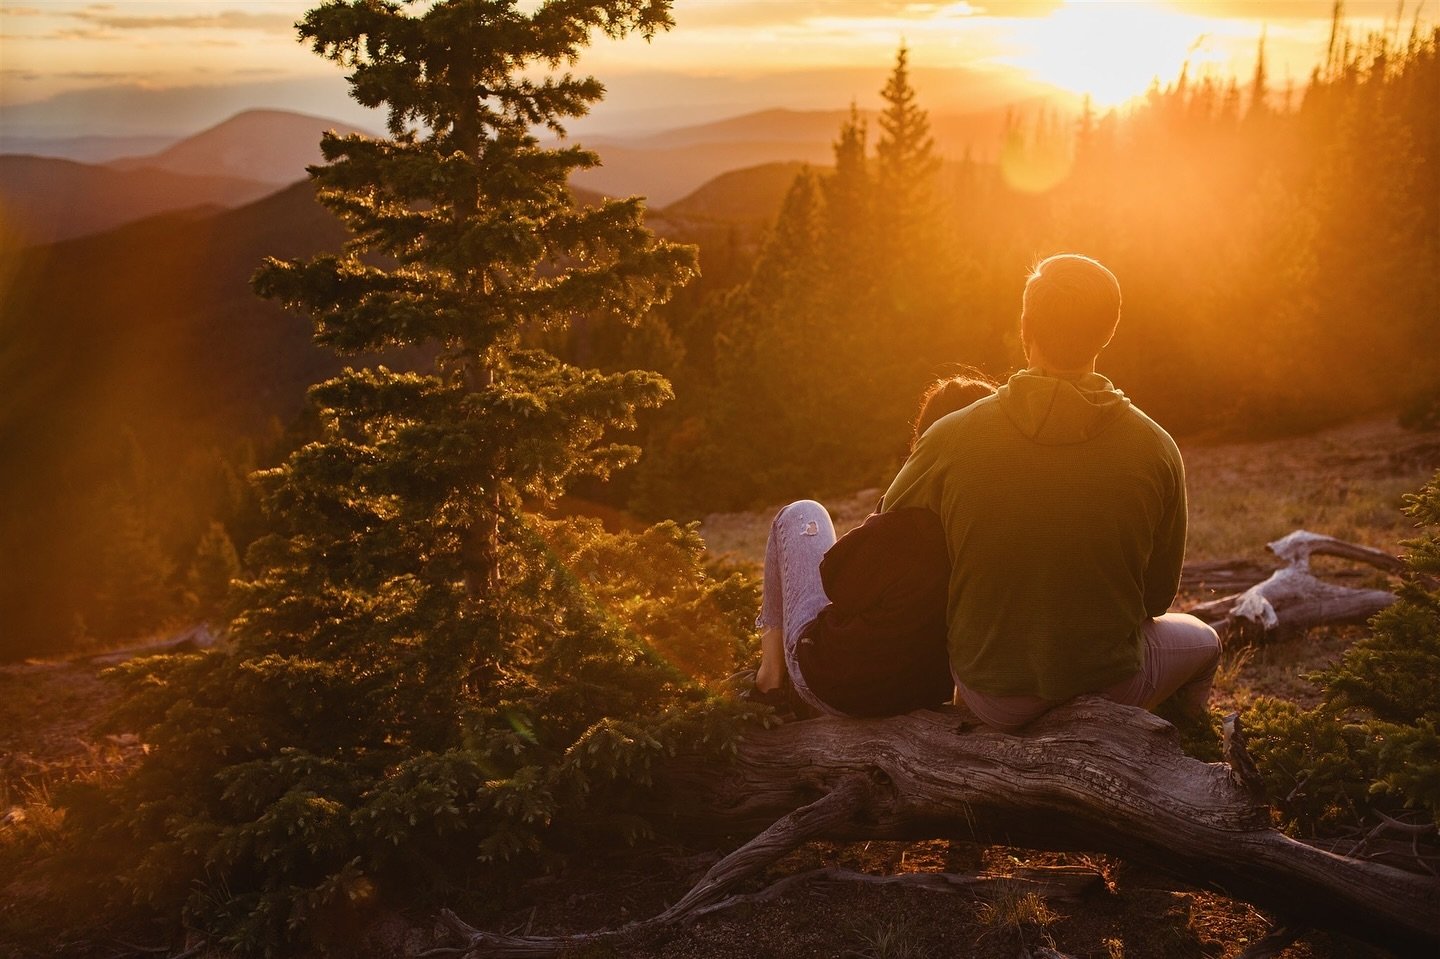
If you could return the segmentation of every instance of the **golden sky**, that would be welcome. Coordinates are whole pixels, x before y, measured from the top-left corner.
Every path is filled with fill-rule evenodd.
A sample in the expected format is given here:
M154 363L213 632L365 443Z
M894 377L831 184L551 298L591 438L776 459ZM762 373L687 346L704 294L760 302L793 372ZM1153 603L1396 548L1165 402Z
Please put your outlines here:
M1278 87L1290 79L1301 85L1326 45L1332 0L961 0L957 2L906 2L902 0L676 0L677 29L653 41L599 42L582 65L608 81L618 81L631 109L661 105L706 82L749 84L726 108L779 106L841 108L855 97L868 106L879 86L849 89L841 78L828 85L815 79L856 68L882 77L901 41L908 43L917 77L948 71L990 75L1024 95L1028 84L1050 84L1110 106L1143 92L1154 77L1170 81L1188 58L1193 70L1248 77L1262 28L1266 33L1271 76ZM118 0L102 3L63 0L0 0L0 108L34 103L63 93L117 87L234 89L337 77L337 71L294 40L293 23L311 3L306 0ZM1344 7L1352 28L1361 31L1394 22L1399 8L1408 31L1417 0L1349 0ZM964 88L929 90L932 109L964 111ZM646 76L667 79L646 85Z

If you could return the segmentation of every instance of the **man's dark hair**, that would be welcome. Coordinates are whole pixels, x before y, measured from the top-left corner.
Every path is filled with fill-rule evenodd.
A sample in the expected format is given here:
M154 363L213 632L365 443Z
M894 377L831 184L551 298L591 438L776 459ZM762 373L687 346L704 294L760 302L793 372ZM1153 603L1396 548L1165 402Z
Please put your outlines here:
M1119 320L1121 297L1118 281L1108 269L1092 258L1076 254L1059 254L1040 261L1029 275L1024 292L1021 325L1022 339L1036 346L1048 362L1062 369L1077 369L1088 364L1112 338Z

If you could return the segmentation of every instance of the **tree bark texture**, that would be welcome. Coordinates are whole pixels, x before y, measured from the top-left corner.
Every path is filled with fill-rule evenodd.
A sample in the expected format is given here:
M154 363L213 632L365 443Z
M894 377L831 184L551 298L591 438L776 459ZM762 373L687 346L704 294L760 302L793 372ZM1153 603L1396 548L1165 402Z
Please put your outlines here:
M822 719L784 725L747 736L732 766L677 761L667 769L656 804L676 827L690 833L755 832L860 774L877 786L863 813L836 823L822 837L835 840L948 838L1053 850L1084 850L1117 854L1282 914L1294 922L1342 931L1368 941L1406 951L1440 949L1440 880L1377 863L1339 856L1289 838L1270 826L1269 810L1222 764L1207 764L1183 755L1172 725L1142 710L1083 696L1046 714L1017 736L991 731L958 710L924 711L882 720Z

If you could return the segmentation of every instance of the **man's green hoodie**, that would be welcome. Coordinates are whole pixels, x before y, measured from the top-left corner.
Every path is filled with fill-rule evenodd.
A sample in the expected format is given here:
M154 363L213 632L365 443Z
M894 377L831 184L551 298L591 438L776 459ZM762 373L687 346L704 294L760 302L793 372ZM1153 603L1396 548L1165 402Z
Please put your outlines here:
M1180 454L1171 437L1098 373L1068 380L1023 370L992 396L939 420L923 435L884 497L884 509L925 506L942 517L952 566L947 603L951 667L962 682L981 693L1034 696L1056 701L1107 687L1136 673L1142 662L1140 624L1165 612L1177 593L1186 533L1185 482Z

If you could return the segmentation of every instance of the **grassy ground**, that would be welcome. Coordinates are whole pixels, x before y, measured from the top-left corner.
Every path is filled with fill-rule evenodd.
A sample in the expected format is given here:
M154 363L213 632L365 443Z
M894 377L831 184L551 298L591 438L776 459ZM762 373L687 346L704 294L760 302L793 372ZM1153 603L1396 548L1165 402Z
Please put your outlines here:
M771 879L828 864L880 874L931 871L994 872L1061 864L1089 866L1104 880L1083 900L1044 902L1019 894L979 903L935 892L838 884L802 886L774 901L722 913L657 939L634 940L581 953L593 957L722 959L760 957L851 957L855 959L929 959L934 956L1008 959L1047 944L1075 957L1106 959L1235 958L1270 929L1273 920L1251 907L1103 855L1055 854L938 839L921 843L810 844L771 869ZM1246 559L1269 566L1263 544L1300 526L1396 552L1408 531L1400 496L1419 487L1440 465L1440 433L1407 433L1387 422L1370 421L1295 440L1184 446L1191 488L1191 560ZM34 886L29 857L53 838L59 819L50 801L54 788L67 779L113 775L144 750L133 736L96 734L93 727L113 695L93 666L80 660L0 667L0 957L140 955L124 936L133 932L98 928L65 944L26 936L25 892ZM627 855L578 858L560 872L514 887L503 898L463 905L466 918L485 928L550 934L614 926L655 913L682 894L720 853L713 850L648 849ZM1218 678L1214 703L1228 710L1263 692L1311 703L1317 696L1303 674L1338 657L1361 630L1329 629L1229 654ZM713 551L758 564L772 510L709 516L701 528ZM429 916L377 918L373 955L395 955L429 940ZM1380 955L1352 942L1313 932L1282 953L1289 959L1336 959ZM841 532L861 522L880 496L869 489L831 507Z
M1417 490L1440 466L1440 433L1406 431L1389 419L1370 419L1305 437L1245 443L1182 444L1190 496L1190 529L1186 560L1197 562L1242 559L1271 563L1264 545L1299 527L1395 552L1408 531L1408 520L1400 512L1403 494ZM763 562L765 539L771 517L781 504L753 512L710 514L702 524L702 532L713 551L758 564ZM879 500L884 490L876 488L827 504L840 535L863 521Z

